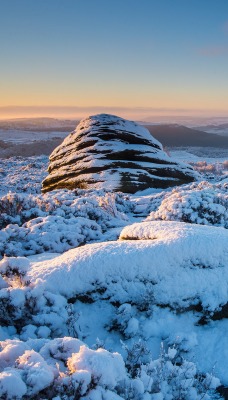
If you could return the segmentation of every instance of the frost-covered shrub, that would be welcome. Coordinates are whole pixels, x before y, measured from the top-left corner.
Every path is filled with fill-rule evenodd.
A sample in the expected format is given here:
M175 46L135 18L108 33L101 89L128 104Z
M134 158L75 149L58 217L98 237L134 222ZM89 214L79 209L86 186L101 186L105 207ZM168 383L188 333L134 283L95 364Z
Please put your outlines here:
M41 355L33 350L26 350L23 355L19 356L15 363L15 367L20 373L21 377L27 388L26 394L30 396L38 393L52 384L54 380L54 372L52 368L46 362Z
M74 192L66 190L58 191L39 196L18 194L10 194L1 198L0 205L1 214L0 221L0 225L5 228L0 231L0 255L21 256L36 254L45 251L61 253L71 248L90 241L100 239L102 233L113 227L125 225L128 218L125 213L133 207L129 200L123 194L101 191L86 191L81 190Z
M198 371L195 363L185 360L181 355L177 346L170 347L166 350L161 342L161 349L159 358L155 360L151 359L151 355L147 348L145 343L140 341L135 343L130 347L123 345L127 355L125 364L129 374L132 379L126 390L125 399L144 399L165 400L186 400L219 399L220 397L215 390L221 383L213 374L203 374Z
M67 220L73 217L82 217L90 219L99 223L104 230L109 226L115 224L114 220L127 220L125 213L129 211L134 207L125 195L120 193L115 193L102 190L98 191L82 190L73 191L65 190L59 190L42 195L32 195L24 194L10 193L0 198L0 228L3 228L10 223L15 223L20 226L25 223L37 217L43 217L51 215L61 216Z
M145 365L149 363L151 356L150 352L147 347L145 341L144 343L141 339L137 341L139 342L134 342L131 347L130 347L123 342L121 342L124 350L126 354L125 360L125 364L128 371L131 377L134 378L138 376L142 365Z
M92 350L76 339L65 337L65 338L48 341L44 344L41 342L35 350L22 342L18 341L13 341L1 342L0 369L0 395L1 399L13 400L14 399L51 399L56 396L60 396L65 399L88 399L96 393L96 396L107 395L106 398L115 399L113 395L117 394L120 389L121 382L128 379L123 359L119 353L111 353L103 349ZM109 393L113 397L108 397Z
M167 352L162 349L159 359L150 361L149 363L140 366L139 376L145 387L147 387L147 392L153 395L152 398L158 399L189 400L201 400L202 398L206 400L218 398L220 397L215 393L215 389L220 385L220 381L211 374L200 374L195 364L186 360L179 356L177 350L174 348L169 348ZM156 397L153 396L156 393Z
M27 272L30 264L27 258L23 257L19 257L15 258L11 257L10 259L6 258L0 262L0 273L3 278L5 278L6 283L5 281L6 286L5 287L9 286L20 287L26 286L30 283L26 277Z
M86 242L102 238L101 237L101 230L99 225L95 222L82 217L66 219L60 216L51 215L43 218L41 217L36 218L26 223L21 228L17 225L9 225L0 232L1 245L0 243L0 254L8 256L18 256L30 255L47 251L52 252L61 253Z
M111 389L115 387L116 383L122 381L126 376L126 374L123 360L119 353L115 353L111 354L106 350L100 348L97 350L88 349L85 345L80 348L80 353L74 353L71 358L68 358L67 365L71 374L77 373L78 370L89 370L94 379L99 385L103 385L108 388Z
M123 304L117 309L116 314L108 328L110 330L116 330L120 332L124 335L125 338L129 338L135 336L139 329L139 321L134 317L135 311L133 307L128 303L124 303L126 304Z
M149 213L157 210L164 198L164 197L167 193L167 191L164 191L150 195L141 197L131 198L131 200L134 205L134 215L144 216L148 216Z
M226 170L228 166L228 160L227 160L222 163L221 162L209 163L205 162L207 161L190 162L190 165L192 165L194 169L195 170L206 175L210 174L217 175L223 175L224 171L226 171Z
M36 294L36 291L32 291L30 287L16 288L9 287L1 290L0 297L0 317L2 326L13 326L22 339L42 337L53 336L55 337L61 334L68 334L68 327L67 323L69 316L67 310L67 301L61 295L54 295L48 292L42 291Z
M21 225L27 221L33 218L40 216L44 216L48 215L47 203L46 205L41 196L36 196L28 194L23 194L13 193L9 192L8 194L1 197L0 202L0 227L1 229L5 227L9 224L16 224ZM48 208L50 208L49 204Z
M152 211L147 220L168 220L188 222L198 224L222 226L228 229L228 184L226 181L215 184L211 184L207 182L195 183L174 189L169 193L165 194L160 205L156 211Z
M25 394L26 394L27 388L21 377L20 373L15 370L10 370L9 368L9 370L1 372L0 373L0 391L1 399L3 400L7 400L22 399Z
M44 290L40 290L31 285L26 274L29 264L26 258L5 258L0 263L0 272L3 283L0 292L0 318L2 326L13 326L17 332L21 334L21 338L27 339L31 337L35 338L39 337L56 336L68 333L68 327L69 313L67 307L67 301L63 296L54 294Z
M153 361L145 346L134 344L131 349L125 348L127 353L126 364L120 354L109 352L101 348L94 350L90 349L79 340L66 337L59 339L24 343L20 341L10 340L0 343L1 348L0 359L0 397L4 400L22 399L27 400L33 398L34 400L60 398L67 400L79 399L136 400L146 399L181 400L214 400L220 396L217 396L215 390L221 382L211 374L202 375L197 369L195 364L180 358L175 348L169 348L167 352L162 350L160 357Z
M10 191L20 193L28 193L35 194L41 192L41 186L42 181L47 175L48 160L48 156L39 156L37 157L12 157L8 159L0 159L0 182L1 192L6 194Z

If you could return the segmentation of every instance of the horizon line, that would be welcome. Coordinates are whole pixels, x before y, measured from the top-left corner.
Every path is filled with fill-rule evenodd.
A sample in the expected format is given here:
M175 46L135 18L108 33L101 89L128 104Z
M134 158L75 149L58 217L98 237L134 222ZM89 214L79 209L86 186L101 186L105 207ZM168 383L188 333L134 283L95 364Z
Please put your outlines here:
M228 113L228 109L223 109L207 108L201 107L203 108L194 108L188 107L190 108L183 107L185 108L177 107L164 107L142 106L124 106L112 105L114 106L96 105L82 106L74 105L20 105L13 104L9 105L3 105L5 106L0 105L0 109L9 109L13 108L22 109L26 108L29 109L37 109L41 108L46 109L50 109L54 108L59 109L75 109L79 110L96 109L104 108L105 109L112 109L129 110L152 111L182 111L180 112L187 111L193 111L198 112L202 111L206 112L207 111L211 112L212 111L223 112Z
M159 107L137 106L133 107L125 106L88 106L44 105L40 106L34 105L8 105L6 106L0 106L0 120L18 119L27 118L47 118L70 119L81 119L94 114L104 113L118 115L123 118L140 121L146 119L149 123L149 119L160 118L228 118L228 110L201 108L183 108Z

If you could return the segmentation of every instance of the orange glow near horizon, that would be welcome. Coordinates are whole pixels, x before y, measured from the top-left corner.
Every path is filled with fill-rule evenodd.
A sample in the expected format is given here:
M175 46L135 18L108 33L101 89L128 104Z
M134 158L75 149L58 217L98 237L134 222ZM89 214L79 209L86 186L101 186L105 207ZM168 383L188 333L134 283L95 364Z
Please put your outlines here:
M227 67L228 63L227 2L223 0L219 7L212 1L206 6L200 2L195 5L190 2L167 2L166 7L159 1L134 2L134 7L131 0L110 2L89 0L64 2L52 0L47 1L21 1L13 0L0 2L2 20L0 26L1 37L0 118L37 117L79 118L99 112L113 113L131 119L147 118L151 116L185 116L228 116L228 90Z
M80 119L94 114L103 113L108 113L121 116L128 119L137 120L151 118L151 120L156 119L156 117L200 117L228 117L228 111L224 109L195 109L170 108L134 107L96 106L92 107L54 106L15 106L1 107L0 105L0 120L22 118L41 118L41 117L65 119Z

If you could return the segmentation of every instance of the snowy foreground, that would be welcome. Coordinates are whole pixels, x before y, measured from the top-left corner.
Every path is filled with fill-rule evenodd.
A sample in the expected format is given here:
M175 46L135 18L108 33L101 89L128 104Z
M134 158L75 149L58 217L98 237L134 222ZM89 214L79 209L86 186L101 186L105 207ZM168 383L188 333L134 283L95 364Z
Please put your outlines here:
M27 159L12 159L1 161L0 168L1 191L0 212L0 341L0 399L111 400L131 399L140 400L191 400L224 398L228 380L227 312L228 294L228 181L221 166L219 175L211 174L217 170L200 164L195 166L205 173L201 181L163 191L150 191L132 196L103 190L58 190L42 195L40 190L47 163L46 156Z

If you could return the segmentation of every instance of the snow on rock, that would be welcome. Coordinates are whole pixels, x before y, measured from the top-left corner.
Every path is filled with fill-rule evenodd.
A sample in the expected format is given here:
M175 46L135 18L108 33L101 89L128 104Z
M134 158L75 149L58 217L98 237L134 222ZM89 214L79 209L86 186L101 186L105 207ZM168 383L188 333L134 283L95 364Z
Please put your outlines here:
M83 119L74 131L53 152L50 157L49 174L43 181L43 192L61 188L73 189L78 188L104 188L131 193L151 187L164 188L193 181L197 175L192 168L169 157L163 150L161 143L154 138L147 129L135 123L116 116L105 114L100 114Z
M146 220L169 220L180 221L199 224L221 226L228 228L228 184L226 179L219 183L213 184L204 181L199 183L195 183L181 187L173 189L171 193L163 193L152 198L150 206L152 212Z
M191 305L201 304L204 309L214 311L227 302L228 274L228 251L227 247L228 233L224 228L217 228L174 222L146 222L148 223L137 224L124 228L120 236L121 239L134 239L116 242L100 243L88 245L69 251L50 261L46 261L35 264L29 269L28 276L32 283L54 293L58 293L69 298L102 289L103 297L122 303L126 302L141 303L149 290L153 291L153 296L155 304L166 305L175 308L187 308ZM135 239L150 239L144 241Z

